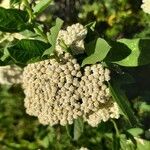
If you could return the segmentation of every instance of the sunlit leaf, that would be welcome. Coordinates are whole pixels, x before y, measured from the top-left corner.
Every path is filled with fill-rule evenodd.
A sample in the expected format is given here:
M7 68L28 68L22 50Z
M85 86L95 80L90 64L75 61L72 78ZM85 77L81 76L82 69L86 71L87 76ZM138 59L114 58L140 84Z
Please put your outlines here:
M143 134L144 130L140 128L132 128L128 130L127 131L134 136L138 136L142 134Z
M34 14L39 14L40 13L47 8L52 1L53 0L40 0L42 1L38 1L40 2L33 8Z
M46 55L50 55L55 49L57 37L60 30L63 24L63 19L62 21L59 17L58 19L57 17L56 22L55 26L54 26L51 28L49 33L47 33L48 38L49 42L52 46L44 52L43 56Z
M133 67L149 64L150 62L150 49L149 42L150 44L150 39L121 39L117 41L123 44L131 50L131 53L126 57L121 60L117 61L113 61L116 63L122 66L126 66ZM125 54L125 51L124 52Z
M82 63L82 66L84 66L88 64L94 64L101 61L105 58L109 51L111 47L110 46L104 39L100 38L99 38L96 40L91 42L86 45L86 50L88 57L85 58Z

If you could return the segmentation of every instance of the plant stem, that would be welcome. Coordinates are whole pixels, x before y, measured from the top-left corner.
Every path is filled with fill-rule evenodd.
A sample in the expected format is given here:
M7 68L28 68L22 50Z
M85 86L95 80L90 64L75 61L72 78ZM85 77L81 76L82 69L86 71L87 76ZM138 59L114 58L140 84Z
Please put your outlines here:
M47 43L48 41L47 36L46 36L38 26L37 25L34 29L36 33L37 32Z
M112 124L113 123L116 133L116 134L118 138L120 134L116 124L114 120L111 119Z
M31 23L34 18L34 15L29 3L28 0L23 0L23 2L27 11L29 15L29 23Z

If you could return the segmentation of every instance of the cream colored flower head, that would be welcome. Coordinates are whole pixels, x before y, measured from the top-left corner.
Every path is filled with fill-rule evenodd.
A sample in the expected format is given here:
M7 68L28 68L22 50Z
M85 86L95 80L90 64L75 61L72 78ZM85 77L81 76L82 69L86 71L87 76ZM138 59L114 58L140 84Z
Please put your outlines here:
M142 3L141 7L145 13L146 13L150 14L150 0L142 0L143 4Z
M56 51L61 54L62 52L63 54L64 50L61 46L60 42L63 42L66 46L70 48L74 56L75 55L76 55L84 53L85 48L84 47L84 38L85 38L87 33L87 29L82 25L78 23L72 25L67 27L66 30L60 30L58 36L56 46Z
M2 2L0 2L0 7L9 8L10 8L10 0L2 0Z

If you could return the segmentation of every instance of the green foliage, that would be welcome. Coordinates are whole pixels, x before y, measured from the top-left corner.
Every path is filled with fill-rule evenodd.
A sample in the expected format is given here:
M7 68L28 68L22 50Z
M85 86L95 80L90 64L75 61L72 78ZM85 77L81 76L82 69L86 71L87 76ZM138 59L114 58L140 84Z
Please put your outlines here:
M112 41L108 44L104 39L98 38L98 39L91 42L86 45L86 51L88 56L83 60L82 65L83 66L87 64L94 64L98 62L104 61L118 64L119 65L129 67L133 67L145 65L150 63L150 53L149 55L150 48L148 43L150 42L148 38L146 39L139 39L141 38L135 39L121 39L117 41Z
M150 41L150 39L122 39L118 40L119 42L124 44L131 52L128 56L121 60L114 63L120 64L118 65L133 67L138 66L145 65L150 63L150 55L149 53L150 49L149 45Z
M16 9L7 9L0 7L0 31L7 32L14 32L21 31L25 29L29 28L28 22L27 24L29 18L27 13L24 11L23 11Z
M115 84L116 80L112 85L110 84L109 86L112 96L114 100L115 101L116 101L120 108L123 113L123 114L128 120L132 126L136 126L137 124L137 120L132 109L131 108L127 99L125 95L121 89L120 90L120 85L116 83Z
M56 44L56 40L59 32L63 24L63 20L62 20L58 18L57 17L56 22L55 26L54 26L49 30L51 31L47 33L48 40L51 45L51 47L45 51L43 55L49 55L54 52Z
M43 0L45 1L40 1L33 9L34 14L38 15L39 14L49 6L49 4L53 1L51 0Z
M16 63L25 64L29 61L34 58L41 57L41 56L43 53L50 45L45 43L41 41L35 40L30 40L25 39L18 41L16 44L10 47L8 47L8 50L9 54L11 57Z

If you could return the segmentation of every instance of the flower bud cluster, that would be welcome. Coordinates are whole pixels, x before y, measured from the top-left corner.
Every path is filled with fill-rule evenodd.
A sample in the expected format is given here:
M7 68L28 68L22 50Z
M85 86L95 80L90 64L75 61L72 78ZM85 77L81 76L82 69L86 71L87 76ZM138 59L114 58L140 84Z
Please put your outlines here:
M8 65L6 66L1 66L0 69L0 84L4 84L8 85L15 84L20 84L22 81L22 69L14 65Z
M49 124L52 126L56 124L66 125L67 124L72 124L74 119L76 119L79 117L83 117L84 121L87 121L90 125L94 127L98 125L102 121L106 121L110 118L118 118L119 114L118 105L113 102L108 88L106 82L110 80L110 71L102 66L101 64L97 64L90 66L85 67L81 74L81 67L77 62L69 53L65 53L64 57L60 58L60 62L58 62L54 59L47 60L28 65L24 70L23 75L23 85L24 91L26 96L25 101L26 112L31 115L37 116L39 120L42 124Z
M115 107L113 102L112 101L109 89L106 84L105 82L109 81L110 79L110 72L106 67L105 70L101 64L96 64L94 65L85 67L84 74L81 79L80 83L80 87L78 89L81 94L82 101L81 108L81 109L84 113L84 119L92 126L96 126L102 121L106 121L110 118L117 118L118 116L118 109L117 112L117 116L114 114L113 109Z
M150 0L142 0L143 4L142 3L141 7L145 13L146 13L150 14Z
M110 118L114 118L118 119L119 117L119 111L117 103L114 102L114 104L111 99L110 100L105 103L106 104L101 105L101 106L98 111L95 112L88 116L88 118L86 118L86 120L90 126L91 125L93 127L99 126L98 125L99 123L103 121L105 122L109 120Z
M1 2L0 0L0 7L9 8L10 8L10 2L6 0L2 0Z
M66 30L60 30L57 38L56 47L56 51L61 54L65 51L64 50L61 46L60 42L64 42L64 43L66 46L71 48L73 55L77 55L83 53L84 53L84 38L86 37L87 31L85 27L84 29L84 26L78 23L76 24L71 25L73 26L68 26Z
M52 125L59 124L64 125L73 123L73 119L77 119L78 117L82 115L82 113L80 109L79 95L77 95L74 91L78 88L79 84L79 79L81 76L80 67L76 60L71 57L68 53L66 53L64 59L59 62L58 62L54 59L53 59L42 61L38 63L33 64L29 64L24 70L23 77L23 86L26 97L25 100L25 105L27 113L31 115L37 116L42 124L48 124Z

